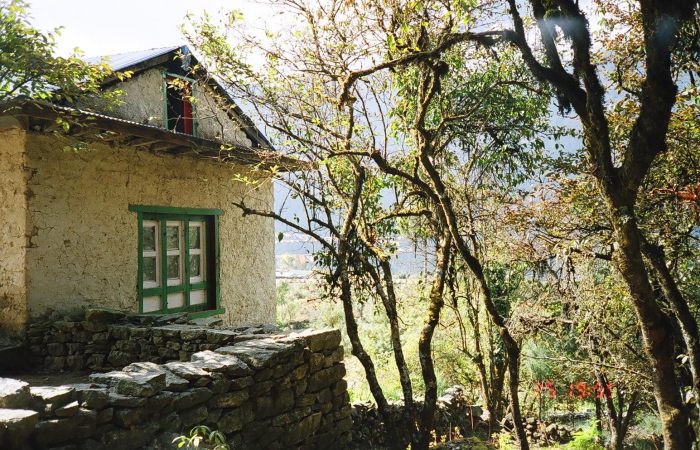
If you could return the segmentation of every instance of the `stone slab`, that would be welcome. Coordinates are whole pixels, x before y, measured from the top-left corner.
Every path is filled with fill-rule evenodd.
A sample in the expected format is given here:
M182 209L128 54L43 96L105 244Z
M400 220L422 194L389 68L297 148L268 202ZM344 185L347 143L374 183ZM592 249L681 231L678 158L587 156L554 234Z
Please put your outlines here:
M207 350L193 354L191 358L192 362L196 363L203 369L210 372L223 372L232 376L244 376L252 373L252 370L241 360L234 356L228 355Z
M7 378L0 378L0 408L4 408L21 409L29 406L32 399L28 383L18 380Z
M221 347L215 351L218 353L235 356L250 366L257 369L270 366L279 359L290 355L294 350L294 346L290 344L279 343L269 338L268 339L250 340L241 342L231 346Z
M16 448L21 448L22 444L28 439L39 419L39 413L35 411L22 409L8 409L0 408L0 436L4 435L4 442L0 438L0 447L9 449Z

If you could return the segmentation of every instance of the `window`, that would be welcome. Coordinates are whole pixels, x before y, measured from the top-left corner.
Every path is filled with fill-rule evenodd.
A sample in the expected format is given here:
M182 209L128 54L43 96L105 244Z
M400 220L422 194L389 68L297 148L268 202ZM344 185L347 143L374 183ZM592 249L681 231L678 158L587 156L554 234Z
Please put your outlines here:
M217 210L130 205L129 210L138 213L138 253L139 257L138 284L139 312L144 313L202 312L206 315L221 313L219 302L218 241L218 217L223 214L222 210Z
M193 101L194 93L193 88L195 80L166 72L162 72L163 76L164 107L164 124L167 129L190 135L196 135L195 105Z

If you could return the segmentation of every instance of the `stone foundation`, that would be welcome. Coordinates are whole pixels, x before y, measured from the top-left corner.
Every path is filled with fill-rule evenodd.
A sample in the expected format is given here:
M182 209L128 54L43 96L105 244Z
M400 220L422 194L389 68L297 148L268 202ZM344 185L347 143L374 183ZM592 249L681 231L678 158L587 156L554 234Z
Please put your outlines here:
M195 425L203 424L225 433L233 449L314 449L341 448L348 441L352 423L339 330L307 331L296 334L261 335L178 324L147 327L116 325L95 326L93 321L87 320L79 326L72 322L52 324L59 332L50 335L45 347L54 354L42 358L65 358L66 368L70 357L98 360L93 355L105 355L104 361L114 360L114 352L148 357L154 360L176 357L181 360L186 356L189 361L173 361L162 364L146 361L131 363L121 370L90 375L90 383L55 387L31 387L18 380L0 379L0 449L58 449L65 450L173 448L172 439L180 434L186 434ZM160 349L169 349L175 353L161 355ZM104 345L98 353L95 345Z

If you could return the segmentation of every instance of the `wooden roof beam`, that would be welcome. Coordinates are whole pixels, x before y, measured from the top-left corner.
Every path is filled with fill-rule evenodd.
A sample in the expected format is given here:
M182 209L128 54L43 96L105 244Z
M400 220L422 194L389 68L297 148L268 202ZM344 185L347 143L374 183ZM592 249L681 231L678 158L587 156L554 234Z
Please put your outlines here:
M147 147L153 144L160 142L160 139L148 138L137 138L135 139L130 141L127 145L134 146L143 146Z

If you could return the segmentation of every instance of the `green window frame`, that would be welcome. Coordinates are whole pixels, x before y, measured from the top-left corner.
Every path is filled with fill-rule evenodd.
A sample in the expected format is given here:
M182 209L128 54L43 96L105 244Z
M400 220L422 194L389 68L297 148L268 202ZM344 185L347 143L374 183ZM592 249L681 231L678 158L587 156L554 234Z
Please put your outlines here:
M191 120L191 131L180 130L185 134L190 134L197 137L197 120L196 101L190 101L196 98L196 83L194 79L185 76L161 70L162 80L163 104L164 110L163 121L164 128L178 131L172 125L171 119L177 119L176 122L182 119L187 120ZM187 94L183 91L179 91L182 98L183 108L188 109L189 113L189 117L185 116L181 117L170 117L171 114L169 114L171 98L173 95L173 89L168 80L170 78L176 78L182 80L188 84L191 91L189 94L190 100L183 97Z
M129 205L129 211L137 213L138 227L138 291L139 313L154 314L189 312L195 317L204 317L225 312L220 305L219 276L219 217L225 213L218 209L184 208L141 205Z

